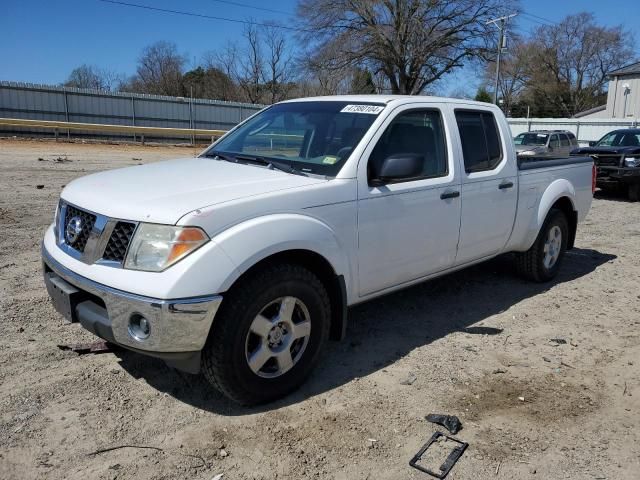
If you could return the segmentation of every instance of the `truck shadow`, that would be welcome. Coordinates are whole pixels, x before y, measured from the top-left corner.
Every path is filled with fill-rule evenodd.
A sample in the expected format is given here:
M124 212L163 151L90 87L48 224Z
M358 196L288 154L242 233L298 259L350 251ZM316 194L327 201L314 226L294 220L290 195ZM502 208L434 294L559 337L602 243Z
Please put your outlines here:
M162 361L125 351L117 351L121 366L135 378L143 378L153 387L197 408L229 416L238 416L276 409L341 386L357 378L366 376L391 364L414 350L458 331L474 334L499 335L503 330L485 326L472 326L493 315L503 312L523 300L548 291L558 284L571 281L589 274L605 263L613 260L617 256L588 249L576 248L567 253L560 273L554 281L542 284L522 280L515 275L512 259L506 255L476 266L429 281L357 306L350 310L347 337L343 342L330 342L317 369L301 389L281 400L258 407L247 408L239 406L228 400L207 383L202 376L187 375L169 368Z

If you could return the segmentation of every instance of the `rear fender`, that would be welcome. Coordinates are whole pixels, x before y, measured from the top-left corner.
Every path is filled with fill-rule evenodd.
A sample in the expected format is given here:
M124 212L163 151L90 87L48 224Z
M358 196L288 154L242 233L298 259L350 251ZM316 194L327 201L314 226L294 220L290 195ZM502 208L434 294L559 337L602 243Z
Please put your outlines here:
M552 206L561 198L566 197L570 200L573 210L575 210L575 199L576 193L572 184L567 179L557 179L549 185L543 194L539 203L536 221L537 219L537 231L539 231L543 224Z
M564 197L568 198L571 204L572 209L575 210L575 198L576 194L573 185L567 179L556 179L547 188L543 194L538 204L536 215L532 219L532 224L529 229L530 232L535 232L535 234L529 236L527 243L524 247L524 251L528 250L534 243L546 219L549 212L555 203L559 200Z

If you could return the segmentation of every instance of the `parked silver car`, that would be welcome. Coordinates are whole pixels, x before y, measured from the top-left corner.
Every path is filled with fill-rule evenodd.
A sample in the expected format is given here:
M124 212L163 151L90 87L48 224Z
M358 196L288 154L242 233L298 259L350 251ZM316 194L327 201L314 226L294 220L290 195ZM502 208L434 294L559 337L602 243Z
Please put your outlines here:
M514 141L518 157L519 156L549 158L560 158L568 156L571 151L579 146L575 136L572 132L561 130L540 130L521 133L515 137Z

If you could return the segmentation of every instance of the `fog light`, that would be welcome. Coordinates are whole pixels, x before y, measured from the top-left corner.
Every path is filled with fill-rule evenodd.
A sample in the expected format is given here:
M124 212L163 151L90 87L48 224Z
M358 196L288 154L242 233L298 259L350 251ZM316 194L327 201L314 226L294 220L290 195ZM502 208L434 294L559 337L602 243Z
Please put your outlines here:
M146 340L150 335L151 324L143 315L135 314L131 316L129 323L129 333L135 340L142 341Z

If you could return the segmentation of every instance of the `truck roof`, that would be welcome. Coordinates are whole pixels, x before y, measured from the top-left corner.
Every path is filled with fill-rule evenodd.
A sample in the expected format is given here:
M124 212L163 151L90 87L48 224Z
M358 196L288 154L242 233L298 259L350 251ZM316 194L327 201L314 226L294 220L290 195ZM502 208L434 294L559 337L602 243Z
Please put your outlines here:
M552 130L548 129L542 129L540 130L532 130L527 132L523 132L520 134L533 133L547 134L560 133L572 133L573 135L573 132L566 130L556 129Z
M395 103L399 104L415 102L432 102L455 103L463 104L467 105L472 104L485 107L498 107L490 103L480 102L473 100L434 96L416 95L356 94L358 95L337 95L309 97L287 100L279 103L301 102L322 101L362 102L384 104L390 104Z

